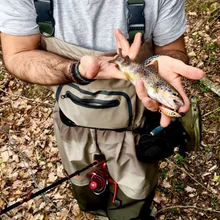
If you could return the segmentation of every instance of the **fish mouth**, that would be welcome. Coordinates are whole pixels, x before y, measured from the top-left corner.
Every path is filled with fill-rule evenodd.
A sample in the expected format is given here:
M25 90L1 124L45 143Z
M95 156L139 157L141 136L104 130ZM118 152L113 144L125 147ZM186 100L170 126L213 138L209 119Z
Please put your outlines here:
M165 106L171 110L177 111L178 109L184 105L183 101L176 99L163 99L160 103L164 106Z
M166 106L159 106L159 110L158 111L169 117L174 118L178 118L182 116L181 114L176 111L178 110L174 110Z
M174 108L176 107L172 107L165 105L162 104L161 106L164 108L165 108L171 111L177 112L178 111L178 107Z
M181 107L185 104L180 100L175 100L177 99L173 100L173 102L174 102L176 106Z
M169 102L169 100L166 104L164 103L163 102L162 106L169 110L174 112L178 112L178 109L184 105L183 101L175 99L172 99L172 102Z
M171 110L177 111L178 109L184 105L184 103L182 99L178 97L165 95L161 94L157 95L159 94L154 94L152 95L151 93L151 98L156 100L164 106L165 106Z

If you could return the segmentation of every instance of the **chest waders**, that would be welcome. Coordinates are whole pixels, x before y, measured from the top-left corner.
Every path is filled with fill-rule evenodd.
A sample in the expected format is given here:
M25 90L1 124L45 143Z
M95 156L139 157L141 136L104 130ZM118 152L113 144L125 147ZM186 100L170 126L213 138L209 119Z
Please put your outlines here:
M77 126L68 126L62 122L58 104L56 104L54 111L54 118L55 134L62 162L67 172L71 173L79 169L94 160L97 155L104 155L107 162L108 175L112 178L107 180L109 183L103 193L95 193L91 189L96 184L103 184L106 180L103 180L100 170L96 173L101 177L97 180L93 173L89 179L86 175L79 178L72 178L73 188L73 193L78 202L80 209L84 211L90 211L105 210L102 214L107 215L109 219L127 219L148 219L150 212L150 207L153 197L155 187L157 183L157 173L158 169L157 164L144 164L139 162L136 157L135 146L139 137L131 131L124 131L120 132L112 130L103 130L86 128ZM68 44L54 37L53 38L55 21L53 18L53 12L52 1L35 1L35 5L38 13L37 21L40 26L42 34L41 47L47 51L73 59L78 60L84 55L92 55L101 56L109 54L80 47ZM130 40L133 41L135 33L140 32L144 33L145 28L143 11L144 7L144 1L128 1L127 5L129 10L128 27ZM118 91L123 87L129 87L132 94L136 94L134 88L129 82L122 80L101 80L99 84L97 79L95 82L79 88L85 90L89 87L94 87L98 90L105 88L105 90L112 90L111 85L116 86ZM152 39L143 43L138 59L141 63L147 58L153 55L152 44ZM52 87L53 91L57 94L57 99L59 99L59 90L64 91L66 88ZM141 107L141 111L136 113L140 125L142 120L141 116L145 108ZM142 106L136 95L131 95L135 97L133 104L137 106ZM92 182L95 178L96 183Z

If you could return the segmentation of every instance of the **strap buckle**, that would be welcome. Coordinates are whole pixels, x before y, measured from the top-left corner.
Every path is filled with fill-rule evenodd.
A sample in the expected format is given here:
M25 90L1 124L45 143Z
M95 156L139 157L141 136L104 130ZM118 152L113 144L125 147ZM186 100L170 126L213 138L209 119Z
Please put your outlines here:
M55 21L53 17L53 0L35 0L34 2L36 10L37 15L36 22L39 26L40 33L45 37L50 37L54 35L55 27Z
M138 30L145 30L145 21L144 12L145 2L141 3L129 4L129 2L127 2L128 14L127 25L128 23L128 33L129 31Z

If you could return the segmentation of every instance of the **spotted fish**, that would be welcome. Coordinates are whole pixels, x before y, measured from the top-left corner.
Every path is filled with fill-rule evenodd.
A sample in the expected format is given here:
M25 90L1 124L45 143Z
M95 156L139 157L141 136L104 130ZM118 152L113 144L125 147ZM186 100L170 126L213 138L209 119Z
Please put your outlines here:
M182 117L178 112L179 107L183 106L184 104L183 100L180 94L176 90L176 89L169 84L159 76L158 71L158 64L157 60L152 61L147 65L142 65L130 60L128 56L122 58L121 51L120 54L114 59L113 63L115 63L117 68L125 74L128 80L130 80L133 85L135 85L137 81L142 80L146 89L148 96L162 104L159 107L159 111L170 117Z

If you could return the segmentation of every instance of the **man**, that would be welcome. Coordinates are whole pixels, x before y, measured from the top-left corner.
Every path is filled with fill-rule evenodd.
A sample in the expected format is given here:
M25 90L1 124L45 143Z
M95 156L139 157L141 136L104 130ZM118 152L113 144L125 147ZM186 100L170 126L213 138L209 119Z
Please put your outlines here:
M55 46L50 46L50 40L44 39L46 46L40 43L41 37L36 20L37 16L33 0L1 0L0 7L0 26L3 54L5 66L10 72L24 81L51 86L74 82L73 87L88 94L86 88L93 89L94 85L99 86L103 84L103 89L111 90L112 81L114 86L119 82L123 86L126 81L125 75L116 68L114 64L109 63L117 49L121 48L123 56L128 55L131 60L138 60L140 54L144 54L145 59L152 54L167 55L158 57L159 74L177 89L182 96L185 104L178 111L183 113L188 111L190 104L181 84L181 75L191 79L201 79L205 74L199 69L186 65L188 59L185 51L183 34L186 27L184 11L184 1L174 0L161 0L155 1L145 0L144 14L145 18L145 32L143 38L141 34L137 33L132 44L128 43L127 15L128 11L125 1L99 0L65 1L53 0L53 7L55 26ZM157 181L157 163L144 164L137 160L134 147L139 137L130 131L122 131L99 129L95 128L106 128L110 122L100 119L106 110L102 110L102 113L95 117L95 123L101 124L102 127L91 126L89 119L98 113L96 109L87 108L85 114L80 110L79 117L70 118L67 112L71 110L71 117L76 115L80 105L73 105L74 110L63 108L66 96L62 95L54 114L55 132L62 161L67 172L71 173L82 168L93 161L95 155L104 155L107 162L109 174L119 187L116 197L120 204L113 204L111 195L116 190L110 185L110 193L96 195L88 188L89 180L85 177L72 180L74 194L82 210L87 211L102 209L110 219L150 219L150 206ZM150 111L157 111L159 104L148 97L142 81L136 83L136 92L143 105ZM170 122L170 118L162 113L160 123L165 128ZM72 122L79 119L78 126L72 126ZM48 51L38 49L40 44ZM58 44L62 46L58 49L54 49ZM88 84L80 88L78 84ZM71 54L65 51L70 47ZM69 126L64 120L71 121ZM152 39L153 47L149 46ZM62 41L67 43L64 48ZM70 97L75 97L74 91ZM141 0L138 5L143 5ZM85 123L81 123L83 119Z

